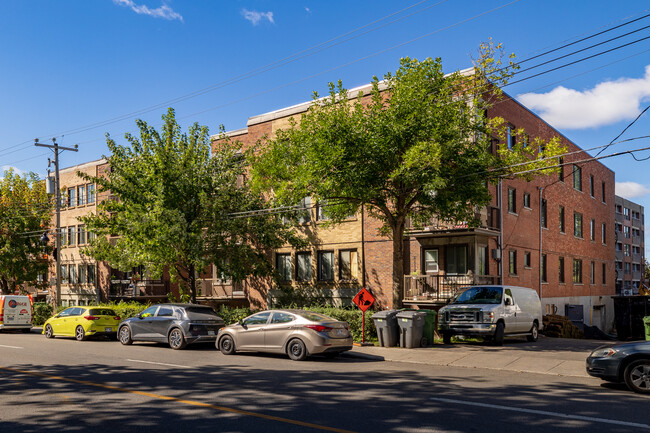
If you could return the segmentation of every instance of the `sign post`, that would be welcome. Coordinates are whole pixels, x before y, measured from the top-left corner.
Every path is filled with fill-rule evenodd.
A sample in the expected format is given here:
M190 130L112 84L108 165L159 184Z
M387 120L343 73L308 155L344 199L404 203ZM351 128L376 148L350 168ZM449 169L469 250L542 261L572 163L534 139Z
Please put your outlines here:
M368 308L375 302L375 298L369 291L364 288L362 288L355 296L352 301L361 309L362 313L362 345L365 345L365 313Z

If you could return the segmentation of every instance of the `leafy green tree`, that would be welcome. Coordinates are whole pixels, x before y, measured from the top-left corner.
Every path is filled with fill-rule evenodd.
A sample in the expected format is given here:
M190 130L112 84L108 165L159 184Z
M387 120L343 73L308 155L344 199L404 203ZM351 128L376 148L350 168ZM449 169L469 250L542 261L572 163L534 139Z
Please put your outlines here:
M40 240L43 233L47 231L53 205L45 190L45 185L34 172L21 177L11 169L4 172L4 177L0 178L0 293L12 293L16 290L25 290L27 286L39 287L43 288L47 285L46 279L40 283L36 280L39 274L47 274L48 268L48 261L43 259L43 253L48 253L52 247L43 245Z
M107 144L112 154L106 158L110 169L105 177L94 177L78 173L82 177L97 184L99 192L110 192L110 197L99 204L97 214L81 218L88 229L96 235L84 252L97 260L106 260L111 266L126 271L143 264L150 277L159 277L168 268L173 280L189 290L190 298L195 303L197 292L197 276L214 262L218 272L239 282L249 276L270 275L272 268L265 252L295 239L291 228L282 224L275 215L249 212L268 207L261 195L254 195L241 179L245 169L239 145L224 136L212 157L208 127L193 124L186 135L177 123L171 107L163 118L164 124L160 133L141 120L136 121L139 128L139 138L129 134L125 136L130 145L119 145L107 134Z
M362 207L372 216L383 222L382 233L393 238L393 305L400 306L403 289L404 230L408 220L425 221L434 216L450 221L468 221L476 225L475 208L489 203L490 195L486 180L495 181L500 177L535 168L549 167L558 161L542 158L560 154L563 150L555 138L544 144L540 139L525 144L523 139L512 149L508 149L503 138L497 154L490 152L492 136L505 137L506 122L499 118L484 118L483 113L501 98L500 86L506 83L515 66L511 59L506 66L499 46L490 43L482 45L472 74L462 73L443 74L441 59L419 61L407 58L401 60L400 67L394 74L388 73L381 82L374 76L370 98L350 98L339 80L338 86L330 83L330 96L321 99L315 93L313 103L299 122L293 121L288 129L278 131L275 138L259 143L258 153L252 164L252 177L256 188L271 191L280 203L297 203L302 197L311 196L318 200L326 200L330 222L335 225ZM524 130L515 132L524 137Z

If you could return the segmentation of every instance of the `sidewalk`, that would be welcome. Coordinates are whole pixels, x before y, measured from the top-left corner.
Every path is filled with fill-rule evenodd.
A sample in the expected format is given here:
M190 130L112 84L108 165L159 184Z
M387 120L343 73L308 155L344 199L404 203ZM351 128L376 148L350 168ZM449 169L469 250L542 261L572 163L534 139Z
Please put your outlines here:
M432 347L411 349L395 347L356 346L346 355L367 359L420 364L492 369L578 377L590 377L585 370L585 360L592 350L602 345L617 343L609 341L564 339L544 337L540 335L539 339L535 344L519 339L506 339L503 346L493 346L481 343L458 343L450 345L437 344Z

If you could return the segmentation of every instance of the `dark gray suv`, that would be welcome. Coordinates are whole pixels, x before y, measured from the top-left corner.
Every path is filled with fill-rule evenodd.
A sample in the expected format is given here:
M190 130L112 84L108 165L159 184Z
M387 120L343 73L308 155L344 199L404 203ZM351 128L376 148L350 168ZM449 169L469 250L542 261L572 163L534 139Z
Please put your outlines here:
M158 304L147 308L136 316L121 322L118 329L118 337L121 343L125 345L131 344L135 341L144 341L168 343L173 350L183 349L187 344L198 342L215 342L218 332L224 325L223 319L217 315L211 307L197 304Z

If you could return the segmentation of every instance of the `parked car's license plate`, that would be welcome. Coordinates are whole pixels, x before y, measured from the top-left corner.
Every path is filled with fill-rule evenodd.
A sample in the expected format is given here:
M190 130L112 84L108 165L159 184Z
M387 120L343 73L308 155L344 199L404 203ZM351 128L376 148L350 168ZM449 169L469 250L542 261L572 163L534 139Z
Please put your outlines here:
M346 330L342 329L335 329L335 335L338 336L345 336L346 334Z
M208 335L213 336L215 335L215 331L211 330L209 330L208 333Z
M105 330L105 332L112 332L112 327L106 327Z

